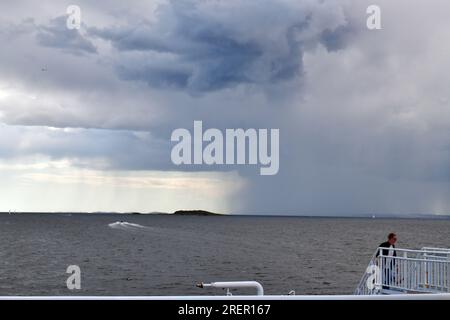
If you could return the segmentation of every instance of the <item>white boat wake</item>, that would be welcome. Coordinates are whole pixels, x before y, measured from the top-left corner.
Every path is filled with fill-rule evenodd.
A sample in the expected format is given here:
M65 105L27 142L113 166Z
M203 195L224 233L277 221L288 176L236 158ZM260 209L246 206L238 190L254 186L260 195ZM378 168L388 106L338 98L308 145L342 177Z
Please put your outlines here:
M138 224L121 221L117 221L119 222L116 222L108 224L109 227L114 229L129 230L127 231L140 230L147 229L149 228Z

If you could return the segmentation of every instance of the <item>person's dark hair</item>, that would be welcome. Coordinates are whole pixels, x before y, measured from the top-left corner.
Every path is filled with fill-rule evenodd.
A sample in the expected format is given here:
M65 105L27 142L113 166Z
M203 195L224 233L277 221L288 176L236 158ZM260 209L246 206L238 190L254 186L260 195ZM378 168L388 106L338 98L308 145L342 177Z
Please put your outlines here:
M389 233L388 238L389 240L395 237L397 235L394 233Z

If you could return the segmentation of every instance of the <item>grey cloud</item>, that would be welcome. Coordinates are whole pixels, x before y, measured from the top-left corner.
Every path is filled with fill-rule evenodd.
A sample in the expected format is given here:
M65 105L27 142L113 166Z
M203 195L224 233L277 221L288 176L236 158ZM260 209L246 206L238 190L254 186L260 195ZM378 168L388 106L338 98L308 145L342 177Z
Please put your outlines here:
M320 40L323 45L330 51L335 51L339 50L344 49L346 45L350 42L350 37L355 31L349 24L344 26L340 26L333 30L327 29L322 32L320 36Z
M191 71L184 68L173 66L162 67L155 64L145 65L137 64L132 66L130 64L128 67L122 66L117 67L117 72L121 79L133 81L137 80L142 81L155 88L168 88L181 89L187 86L191 75Z
M148 132L139 132L120 130L76 129L65 130L42 127L4 126L0 125L0 159L7 159L11 160L38 155L47 157L53 160L70 159L75 166L100 169L101 170L166 170L171 169L171 165L165 160L170 157L169 141L158 139Z
M61 49L66 52L78 55L85 53L97 53L97 49L93 43L81 34L79 30L75 29L68 29L66 26L66 21L67 17L61 16L51 20L48 25L41 25L37 26L36 38L39 44L43 46Z

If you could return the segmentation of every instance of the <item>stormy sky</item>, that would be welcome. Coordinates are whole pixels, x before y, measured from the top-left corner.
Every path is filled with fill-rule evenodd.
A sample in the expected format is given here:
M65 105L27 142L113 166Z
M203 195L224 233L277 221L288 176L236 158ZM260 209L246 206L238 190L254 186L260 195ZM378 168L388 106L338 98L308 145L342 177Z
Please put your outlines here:
M83 1L31 1L0 2L0 211L85 211L148 212L198 208L227 213L329 215L347 215L381 213L404 214L413 213L450 214L450 18L450 3L445 0L387 0L373 1L349 0L271 0ZM171 161L171 132L178 128L192 129L194 120L202 120L204 128L278 128L280 132L280 167L277 176L260 176L258 166L175 166ZM381 9L382 30L368 30L366 7L376 3ZM68 29L66 8L76 4L81 10L81 29Z

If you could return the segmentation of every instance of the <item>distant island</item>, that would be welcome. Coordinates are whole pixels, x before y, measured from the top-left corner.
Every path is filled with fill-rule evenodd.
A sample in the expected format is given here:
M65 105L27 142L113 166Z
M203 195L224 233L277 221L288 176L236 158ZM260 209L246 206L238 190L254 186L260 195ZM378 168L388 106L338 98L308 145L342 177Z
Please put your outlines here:
M173 213L173 215L193 216L219 216L223 214L215 213L203 210L178 210Z

